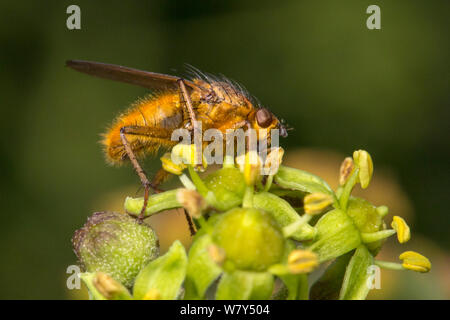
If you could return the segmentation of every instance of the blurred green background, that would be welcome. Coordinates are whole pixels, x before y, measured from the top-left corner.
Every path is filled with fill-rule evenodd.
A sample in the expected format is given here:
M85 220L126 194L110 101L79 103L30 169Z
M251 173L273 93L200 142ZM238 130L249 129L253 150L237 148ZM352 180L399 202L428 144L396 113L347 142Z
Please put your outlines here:
M339 161L356 149L364 148L372 154L375 164L375 178L379 177L379 194L373 197L406 216L411 226L414 246L408 243L398 250L412 249L427 255L433 263L433 271L425 275L406 272L386 273L382 286L372 297L396 299L423 298L448 299L450 295L449 253L450 241L448 204L450 188L449 101L449 78L448 1L338 1L237 1L192 0L174 1L61 1L35 2L6 0L0 3L0 76L1 98L0 199L2 208L0 228L0 298L77 298L83 295L66 289L66 266L76 263L70 241L73 232L82 225L92 212L116 207L107 199L116 199L119 207L126 195L135 195L139 188L138 180L130 167L114 168L106 165L99 143L99 136L114 117L138 97L146 93L145 89L79 74L63 66L66 59L83 59L119 64L156 72L182 74L184 63L189 63L205 71L224 74L242 83L269 108L295 128L282 143L292 162L327 178L325 171L337 172ZM67 30L66 25L66 7L74 3L81 7L81 30ZM381 30L368 30L366 9L371 3L381 6ZM156 170L159 161L148 159L144 165L150 173ZM388 247L387 259L397 261L397 249ZM327 160L336 158L332 165Z

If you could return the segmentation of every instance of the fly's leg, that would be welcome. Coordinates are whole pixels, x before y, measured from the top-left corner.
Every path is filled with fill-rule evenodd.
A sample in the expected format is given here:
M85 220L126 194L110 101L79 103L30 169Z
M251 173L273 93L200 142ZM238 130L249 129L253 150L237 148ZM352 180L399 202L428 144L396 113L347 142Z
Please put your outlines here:
M127 138L126 139L126 134L130 134L130 127L122 127L120 130L120 137L128 157L130 160L135 170L139 177L144 188L144 203L138 218L141 221L143 221L145 210L147 206L151 184L146 175L144 171L140 165L133 151Z
M159 130L152 130L152 128L140 126L128 126L126 127L122 127L120 131L120 136L126 152L135 170L139 177L144 188L144 203L138 218L140 222L143 221L146 208L148 204L149 192L151 187L156 192L162 192L158 188L161 183L165 181L170 174L166 171L162 169L159 170L154 177L151 182L147 177L144 171L138 161L133 150L132 149L130 143L126 137L126 135L133 135L157 138L164 138L169 133ZM196 234L195 226L189 214L183 209L191 235Z
M150 185L155 192L158 193L163 192L163 190L159 189L159 185L161 184L169 178L170 174L170 173L165 170L161 168L162 169L159 169L153 178L150 183Z
M159 129L155 129L143 126L125 126L120 129L120 137L123 145L125 149L126 153L139 177L144 188L144 204L139 216L139 220L142 221L144 217L145 210L147 206L150 193L150 188L154 188L154 184L150 182L141 166L138 161L132 148L126 136L129 135L133 135L149 137L158 138L166 138L168 133L163 130Z
M189 94L184 83L183 79L178 79L177 81L186 107L189 115L194 137L194 142L196 146L195 163L199 166L201 166L202 157L201 156L201 149L197 142L195 138L201 136L200 127L199 129L196 117L193 107L191 99ZM187 212L185 209L183 209L188 225L191 235L192 236L196 234L196 228L191 216ZM200 143L201 145L201 140Z
M196 137L201 137L201 133L197 121L190 96L187 90L183 79L178 79L177 82L179 86L181 93L183 99L189 115L194 138L194 144L196 145L195 164L200 167L202 162L201 151L201 145L197 145L202 141L197 141Z
M159 169L155 176L154 177L151 182L151 186L154 191L158 193L163 191L159 189L158 190L159 185L163 182L169 177L170 173L166 171L163 169ZM195 225L191 217L184 208L180 208L182 209L186 219L191 236L193 236L196 234L196 230Z
M183 211L187 222L188 223L188 227L190 232L190 235L193 236L195 235L197 231L194 223L192 218L186 210L187 209L182 208Z
M158 171L155 175L150 184L151 184L152 189L157 193L163 192L157 187L163 182L170 176L170 173L161 168ZM196 230L195 225L192 219L192 218L184 208L181 208L186 219L191 236L193 236L196 234Z

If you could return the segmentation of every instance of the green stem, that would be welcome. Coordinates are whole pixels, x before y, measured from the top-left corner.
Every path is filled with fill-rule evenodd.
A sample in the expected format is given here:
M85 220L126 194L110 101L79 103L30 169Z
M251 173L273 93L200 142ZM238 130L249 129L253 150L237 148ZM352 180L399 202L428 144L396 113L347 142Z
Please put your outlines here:
M244 195L243 202L242 206L245 208L251 208L253 207L253 203L254 187L252 186L246 186L246 187Z
M355 166L351 175L344 186L339 200L340 202L340 208L345 211L347 208L348 201L351 193L353 189L357 182L359 172L359 168Z
M145 212L145 218L159 212L170 209L178 208L183 206L176 200L176 195L179 189L176 189L152 195L149 198L147 206ZM125 210L130 214L135 215L139 215L143 206L144 202L144 198L135 198L127 197L125 201L124 206Z
M303 274L299 276L299 285L298 300L309 300L309 293L308 278L306 274Z
M374 261L375 265L376 265L382 268L392 270L405 270L401 264L397 263L383 261L377 260Z
M282 230L285 237L290 237L300 230L301 230L302 226L306 224L311 220L312 216L308 214L304 214L296 221L284 227Z
M367 243L369 243L381 240L389 237L396 233L396 231L391 229L387 229L389 230L384 230L376 232L368 233L361 233L361 238L362 242Z
M274 175L269 175L266 182L264 189L264 191L268 192L272 184Z
M194 170L193 166L189 165L188 166L188 170L191 177L192 181L196 188L199 193L204 197L206 197L209 191L209 190L201 179L197 172Z
M196 190L196 187L186 174L185 175L184 173L179 176L179 179L185 188L191 190Z

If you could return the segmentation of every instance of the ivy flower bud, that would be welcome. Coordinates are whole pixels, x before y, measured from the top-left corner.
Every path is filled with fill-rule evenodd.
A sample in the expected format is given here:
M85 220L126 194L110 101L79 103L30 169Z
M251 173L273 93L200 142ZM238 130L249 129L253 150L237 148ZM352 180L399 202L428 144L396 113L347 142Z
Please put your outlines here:
M353 159L356 165L358 165L360 169L359 174L359 181L363 189L367 188L372 178L373 172L373 164L372 159L370 155L367 151L363 150L358 150L353 153Z
M282 160L284 153L284 149L280 147L275 147L270 149L270 151L267 156L264 163L263 170L264 175L274 175L277 173L280 166L282 162Z
M142 268L158 256L159 250L159 246L157 237L153 230L147 224L140 224L133 218L124 214L108 212L97 212L92 215L81 229L77 230L72 239L74 251L85 270L89 272L104 272L116 280L128 287L132 285L134 279L140 270Z
M416 252L412 251L406 251L399 256L400 259L403 260L402 266L406 269L415 271L423 273L429 272L431 268L431 262L424 256Z
M291 273L295 274L304 273L308 273L315 269L319 264L319 262L317 254L309 250L304 250L296 249L291 252L288 257L288 268Z
M408 225L406 223L404 219L398 216L394 216L391 225L393 229L397 232L397 236L399 243L404 243L410 240L410 229Z
M351 174L354 168L354 163L352 158L350 157L346 157L342 163L340 168L339 183L340 185L344 185L347 181Z
M224 249L227 259L226 263L232 263L236 269L254 271L263 271L272 265L280 262L282 258L285 246L285 240L279 227L270 214L260 210L252 208L235 208L223 214L215 224L212 235L213 240L215 244Z
M166 153L159 159L161 160L163 169L166 171L176 175L181 175L184 169L188 168L187 167L184 163L180 162L177 164L173 162L171 157L171 153Z
M206 201L204 199L197 191L193 190L183 189L178 189L176 196L177 201L183 206L192 217L198 219L202 215L202 211L206 209L207 205Z
M331 195L320 193L316 192L318 193L313 193L309 194L304 197L304 207L305 213L310 215L314 215L318 214L322 212L333 203L333 199Z

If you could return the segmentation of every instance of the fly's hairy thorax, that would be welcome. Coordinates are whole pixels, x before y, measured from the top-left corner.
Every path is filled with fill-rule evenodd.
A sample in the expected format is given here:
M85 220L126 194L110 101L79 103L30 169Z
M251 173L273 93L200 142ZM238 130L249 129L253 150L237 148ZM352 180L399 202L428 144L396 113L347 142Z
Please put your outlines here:
M224 133L229 129L236 129L236 125L246 120L249 114L254 108L252 104L243 94L227 83L218 81L212 82L207 82L203 80L194 80L194 83L198 85L200 89L193 92L191 99L197 102L196 111L198 120L202 122L202 130L213 128L217 129Z

